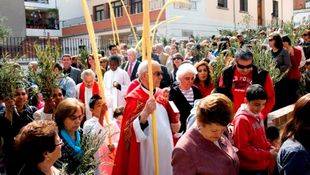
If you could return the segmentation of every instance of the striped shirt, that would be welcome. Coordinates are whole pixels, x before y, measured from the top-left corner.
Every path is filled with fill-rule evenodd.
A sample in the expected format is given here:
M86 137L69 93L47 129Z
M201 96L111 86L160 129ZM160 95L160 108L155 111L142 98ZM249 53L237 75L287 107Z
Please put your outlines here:
M193 89L191 88L187 90L182 90L180 89L182 93L187 100L190 105L193 106L194 104L194 96Z

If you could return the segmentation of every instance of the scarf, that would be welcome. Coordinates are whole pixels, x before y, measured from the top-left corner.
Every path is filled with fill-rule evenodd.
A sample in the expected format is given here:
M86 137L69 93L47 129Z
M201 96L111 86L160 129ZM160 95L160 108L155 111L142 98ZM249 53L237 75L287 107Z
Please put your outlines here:
M85 105L85 84L83 81L80 86L79 93L79 98ZM99 87L97 83L98 82L94 82L94 84L92 88L92 95L99 94Z
M82 149L80 145L81 140L80 135L81 134L77 131L75 132L76 138L75 142L71 137L66 130L62 129L60 132L60 133L62 137L69 146L70 147L73 149L73 155L71 156L81 156L83 153Z

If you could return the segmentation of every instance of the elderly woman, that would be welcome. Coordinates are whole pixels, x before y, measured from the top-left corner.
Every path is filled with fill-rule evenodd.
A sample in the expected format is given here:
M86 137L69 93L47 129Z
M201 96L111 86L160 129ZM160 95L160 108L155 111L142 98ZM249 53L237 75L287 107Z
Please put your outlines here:
M210 70L207 62L203 61L201 61L195 64L195 66L196 68L198 73L194 81L194 83L199 90L203 97L205 97L211 93L214 88L212 81Z
M19 171L18 175L56 175L60 173L53 165L61 156L61 148L63 143L58 134L58 129L54 121L46 121L40 120L42 121L34 121L25 126L20 132L17 136L15 142L17 149L19 157L23 159L23 163L22 167Z
M83 155L83 151L81 145L81 136L82 138L81 130L79 130L82 121L84 117L84 105L76 99L72 98L68 98L60 102L55 112L55 120L59 129L59 137L63 140L64 144L62 148L62 156L60 160L63 163L68 163L67 170L69 174L75 171L77 167L81 162L81 158ZM62 165L57 165L60 166Z
M232 103L225 95L219 94L211 94L201 100L198 106L196 114L196 121L197 125L185 133L178 142L173 152L172 158L173 174L176 175L192 175L201 174L224 175L238 175L239 161L237 155L231 143L222 133L226 130L226 126L232 121Z
M291 120L287 124L284 129L281 139L282 145L278 153L277 161L278 169L281 175L310 175L310 137L309 139L310 132L310 122L309 118L310 108L310 92L299 99L295 104L294 111L293 111Z
M178 84L171 88L169 96L169 100L174 102L179 110L180 111L180 115L181 127L180 132L182 132L186 130L186 121L194 104L194 101L201 98L202 97L200 92L198 88L197 88L193 85L195 77L197 73L196 69L192 64L188 63L183 63L179 68L176 74L176 79L178 83Z

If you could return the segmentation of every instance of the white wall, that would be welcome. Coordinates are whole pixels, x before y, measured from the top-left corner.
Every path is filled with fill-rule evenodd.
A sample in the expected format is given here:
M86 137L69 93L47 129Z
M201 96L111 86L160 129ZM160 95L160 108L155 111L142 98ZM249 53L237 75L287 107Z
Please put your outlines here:
M61 21L74 18L81 17L83 16L83 13L81 4L81 0L56 0L57 2L57 6L59 10L59 20Z
M40 29L28 29L27 27L26 32L26 36L30 36L43 37L48 37L46 36L55 37L60 37L61 35L61 30L56 30Z

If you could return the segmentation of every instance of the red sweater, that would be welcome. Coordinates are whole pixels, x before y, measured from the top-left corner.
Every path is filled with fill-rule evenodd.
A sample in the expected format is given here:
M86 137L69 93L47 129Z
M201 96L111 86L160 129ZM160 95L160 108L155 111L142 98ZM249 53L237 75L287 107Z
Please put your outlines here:
M264 121L260 119L260 115L255 116L253 113L249 112L245 104L243 104L238 110L232 123L233 123L234 127L233 134L234 145L239 149L238 154L240 162L240 168L244 170L266 170L274 165L274 159L272 155L269 151L271 147L271 145L267 140L265 133L263 122Z
M298 50L300 49L294 47L293 49L293 51L294 49L293 54L290 54L290 58L292 66L289 71L287 75L287 78L290 79L296 80L300 80L301 76L301 74L299 70L299 66L302 58L302 54L301 50Z
M211 82L209 86L204 86L199 83L196 83L195 85L199 90L202 95L202 97L205 97L211 94L211 93L214 88L214 86Z

